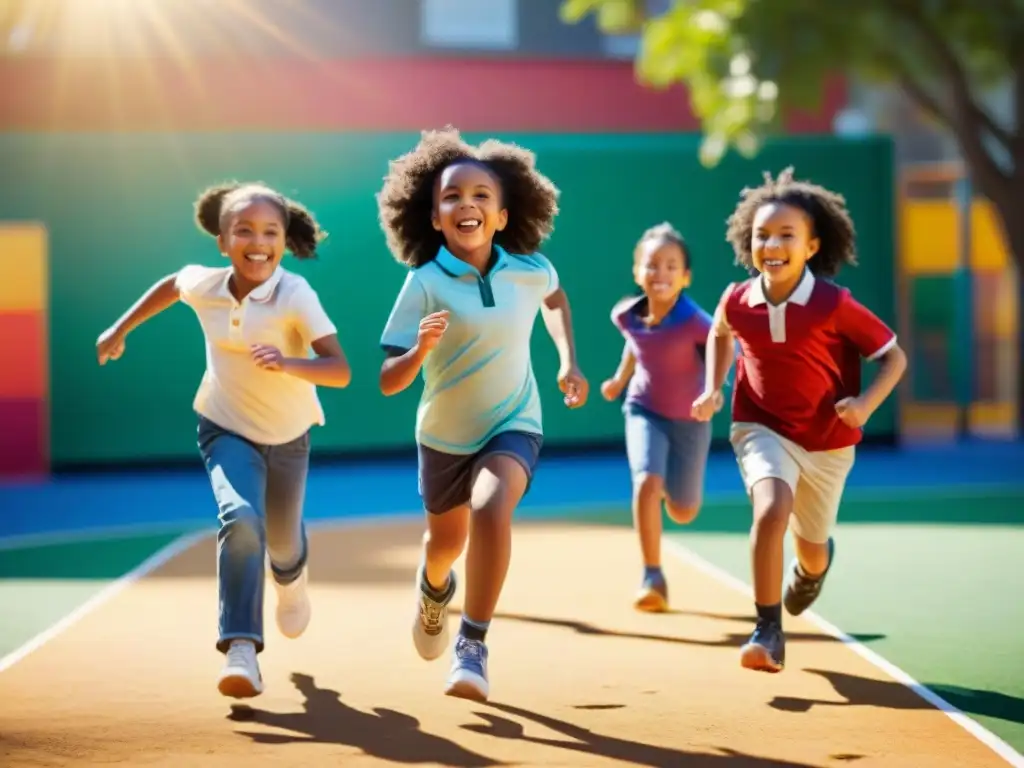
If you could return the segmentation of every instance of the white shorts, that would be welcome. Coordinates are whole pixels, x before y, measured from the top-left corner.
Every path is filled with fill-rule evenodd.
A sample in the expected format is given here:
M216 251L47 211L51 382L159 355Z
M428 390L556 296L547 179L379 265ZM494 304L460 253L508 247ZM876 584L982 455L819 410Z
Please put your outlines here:
M847 477L854 464L855 446L828 451L809 451L765 426L755 423L737 422L731 426L730 439L748 495L758 481L768 478L776 478L785 482L793 492L792 529L800 538L813 543L826 543L835 525Z

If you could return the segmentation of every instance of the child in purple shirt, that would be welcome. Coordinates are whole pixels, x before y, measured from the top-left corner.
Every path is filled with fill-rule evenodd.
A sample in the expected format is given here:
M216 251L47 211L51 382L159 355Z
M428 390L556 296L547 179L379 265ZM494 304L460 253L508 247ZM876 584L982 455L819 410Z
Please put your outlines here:
M656 612L668 610L668 589L661 567L662 503L672 520L685 524L695 519L701 505L705 468L711 440L711 423L691 419L692 402L704 391L704 349L713 318L682 292L691 283L690 254L684 239L669 223L663 223L645 231L634 251L634 279L644 294L617 302L610 317L626 340L617 372L601 386L602 395L611 402L626 390L624 410L627 455L633 480L633 520L639 536L644 568L642 585L634 604L638 610Z

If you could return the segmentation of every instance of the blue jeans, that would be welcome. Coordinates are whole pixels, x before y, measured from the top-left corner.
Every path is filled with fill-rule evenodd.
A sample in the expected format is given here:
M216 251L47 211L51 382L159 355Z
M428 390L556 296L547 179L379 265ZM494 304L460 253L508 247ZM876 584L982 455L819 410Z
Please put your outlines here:
M266 555L270 559L272 574L278 583L287 584L299 576L307 560L308 546L302 514L309 463L310 445L309 433L285 444L269 446L254 443L220 427L204 417L199 417L198 446L208 473L218 508L217 568L219 589L219 623L218 650L225 652L233 639L252 639L258 652L264 650L263 611Z

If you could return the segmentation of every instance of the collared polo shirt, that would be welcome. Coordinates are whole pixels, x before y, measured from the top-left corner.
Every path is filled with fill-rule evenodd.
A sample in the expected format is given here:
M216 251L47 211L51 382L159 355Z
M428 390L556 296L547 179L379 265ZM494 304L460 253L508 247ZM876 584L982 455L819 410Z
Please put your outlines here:
M324 415L314 384L282 372L267 371L259 368L251 358L251 344L275 345L286 357L310 358L312 341L337 333L336 328L324 310L316 293L304 278L279 267L267 281L256 288L239 303L227 287L233 269L188 265L177 274L176 282L181 301L193 309L203 330L206 347L206 369L194 400L194 410L218 425L256 443L267 445L281 444L298 438L312 426L324 424Z
M543 435L541 405L531 361L530 341L535 320L544 299L560 288L557 273L550 261L541 254L517 255L495 246L489 269L483 274L442 247L435 259L408 272L382 333L381 345L388 353L401 354L415 346L420 322L425 315L446 309L450 312L448 328L436 347L427 356L421 369L424 385L417 412L415 433L417 441L428 448L451 454L473 454L497 433L514 430Z
M896 334L873 313L857 301L849 290L824 279L818 279L807 269L789 299L775 306L767 300L760 276L728 286L715 313L731 329L740 345L733 401L733 421L759 423L811 451L840 449L861 442L862 430L847 426L837 415L834 405L843 398L861 395L861 360L878 360L896 344Z
M704 390L704 357L711 316L685 294L680 294L672 308L657 325L649 326L644 321L648 304L647 296L633 297L619 302L612 310L612 321L621 332L633 353L636 365L626 393L626 401L635 403L667 419L692 420L692 404Z

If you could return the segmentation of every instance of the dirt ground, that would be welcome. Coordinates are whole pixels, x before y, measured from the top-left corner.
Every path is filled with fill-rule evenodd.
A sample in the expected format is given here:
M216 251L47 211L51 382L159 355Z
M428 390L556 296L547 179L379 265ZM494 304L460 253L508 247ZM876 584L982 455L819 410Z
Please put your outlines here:
M314 616L308 632L298 640L284 640L273 625L273 593L268 589L267 648L261 659L267 692L243 706L218 695L215 685L221 659L214 649L217 601L213 539L206 539L137 582L0 676L0 764L8 768L121 764L181 768L344 765L539 766L841 766L1001 766L1003 762L967 732L843 645L804 621L787 617L788 669L775 676L740 669L737 650L752 629L749 599L689 566L665 558L675 611L665 615L639 614L630 607L639 572L637 548L629 529L541 524L516 527L512 570L489 636L492 702L482 705L443 696L448 658L426 663L415 654L409 632L414 609L412 586L422 528L406 523L320 530L312 537L311 582Z

